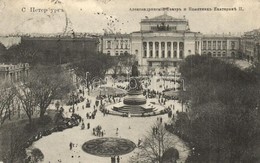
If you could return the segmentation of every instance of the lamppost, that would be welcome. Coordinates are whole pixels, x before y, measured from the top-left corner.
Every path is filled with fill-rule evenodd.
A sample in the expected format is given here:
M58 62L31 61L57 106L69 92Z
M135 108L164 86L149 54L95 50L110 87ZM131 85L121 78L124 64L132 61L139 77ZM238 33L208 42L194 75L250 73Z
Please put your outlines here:
M185 92L186 90L184 86L184 79L181 79L182 83L182 91ZM182 113L183 111L183 100L181 100L182 106Z
M88 95L90 95L89 84L89 76L88 78L89 72L86 72L86 82L88 91Z

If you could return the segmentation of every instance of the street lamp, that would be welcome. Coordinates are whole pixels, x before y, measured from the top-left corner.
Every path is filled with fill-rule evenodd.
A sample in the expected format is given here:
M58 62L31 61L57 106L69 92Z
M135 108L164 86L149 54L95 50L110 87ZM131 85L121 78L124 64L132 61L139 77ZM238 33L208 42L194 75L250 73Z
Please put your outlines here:
M182 85L182 88L183 92L187 90L185 89L184 84L184 79L181 79L183 87ZM183 111L183 100L181 100L182 104L182 113Z
M89 76L88 78L89 72L86 72L86 80L88 92L88 95L90 95L89 84Z

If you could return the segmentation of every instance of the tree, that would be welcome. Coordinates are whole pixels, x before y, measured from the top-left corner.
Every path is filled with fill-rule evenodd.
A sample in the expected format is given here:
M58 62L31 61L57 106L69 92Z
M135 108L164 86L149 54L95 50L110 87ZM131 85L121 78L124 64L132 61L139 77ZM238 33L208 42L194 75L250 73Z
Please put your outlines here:
M25 83L21 86L16 88L16 94L21 104L22 109L24 110L29 120L29 126L31 130L32 128L32 117L35 111L37 104L38 104L36 100L35 92L33 91L34 85L31 81L27 81L29 82Z
M12 84L2 83L1 83L0 87L1 91L0 98L0 114L1 126L7 118L11 119L11 105L13 102L15 95L15 90L13 85Z
M140 150L136 156L130 161L135 162L141 162L148 163L155 162L162 163L162 157L164 152L168 149L174 146L176 142L172 139L171 135L172 134L167 131L162 123L158 122L148 131L148 135L144 138L143 143L139 146Z
M32 162L35 163L42 162L44 158L44 156L40 149L36 148L34 148L34 150L33 148L31 152L32 158Z
M205 56L188 56L179 68L186 82L187 93L179 97L181 98L188 99L190 105L189 118L190 124L187 125L186 121L176 121L177 128L190 143L195 144L197 152L200 156L191 162L228 162L232 163L239 162L252 162L254 158L253 154L249 154L252 149L252 139L257 143L257 138L260 133L260 127L259 116L257 108L259 103L259 70L254 68L247 70L242 70L235 65L213 58Z
M90 54L84 59L78 60L72 63L70 67L75 70L76 75L81 78L86 78L86 72L89 72L89 76L87 76L91 79L95 77L100 77L100 78L104 77L104 76L108 69L114 66L115 65L114 58L110 56L103 54Z
M44 115L47 109L53 100L57 99L61 99L64 95L68 94L70 91L74 89L72 82L68 76L66 76L66 73L59 67L54 66L50 67L42 66L37 66L33 71L30 76L29 82L33 83L32 84L32 87L30 89L34 94L36 102L40 109L40 117L41 119Z

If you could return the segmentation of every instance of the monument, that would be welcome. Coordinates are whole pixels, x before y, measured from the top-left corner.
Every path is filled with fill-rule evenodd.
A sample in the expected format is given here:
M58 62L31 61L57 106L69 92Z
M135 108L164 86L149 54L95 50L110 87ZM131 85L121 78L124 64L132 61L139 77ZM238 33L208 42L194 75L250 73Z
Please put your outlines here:
M124 97L123 102L118 103L113 106L113 110L119 112L123 113L130 114L133 116L140 116L149 113L153 112L157 109L151 103L147 103L147 99L143 96L143 92L142 85L140 81L139 72L137 67L137 63L132 66L132 71L130 80L128 86L128 91L127 96Z

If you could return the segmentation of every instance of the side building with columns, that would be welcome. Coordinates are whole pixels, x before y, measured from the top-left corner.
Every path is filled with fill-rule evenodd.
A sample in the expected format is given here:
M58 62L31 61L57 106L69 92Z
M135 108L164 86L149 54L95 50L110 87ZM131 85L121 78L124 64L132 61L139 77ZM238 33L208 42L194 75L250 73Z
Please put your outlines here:
M135 54L138 59L139 65L144 66L177 66L178 62L182 61L188 55L201 54L201 41L202 35L198 32L194 32L190 31L188 19L187 21L185 18L178 19L166 14L152 18L141 19L141 27L140 31L135 32L131 33L131 54Z
M14 82L25 81L27 79L29 71L29 64L27 63L19 64L15 65L9 64L0 64L0 81L3 82Z

